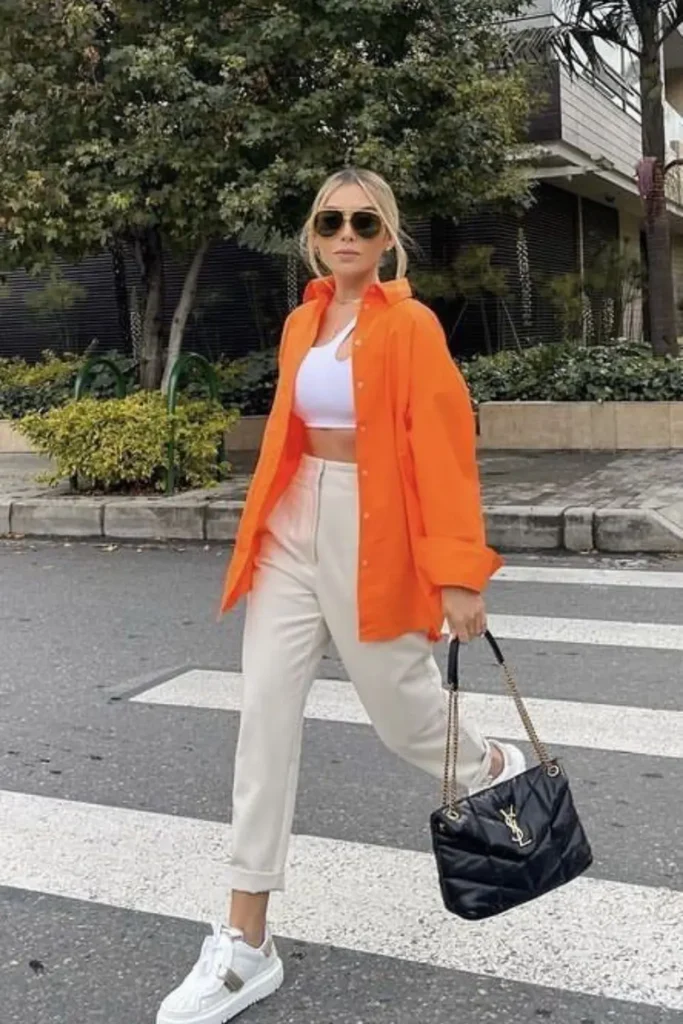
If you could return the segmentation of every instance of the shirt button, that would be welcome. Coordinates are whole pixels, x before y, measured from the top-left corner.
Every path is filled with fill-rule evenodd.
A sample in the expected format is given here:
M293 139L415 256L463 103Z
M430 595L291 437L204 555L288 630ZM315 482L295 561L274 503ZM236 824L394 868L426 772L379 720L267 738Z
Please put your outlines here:
M363 519L367 521L370 517L370 513L369 512L365 512L363 515Z
M361 340L362 339L356 339L354 343L355 347L360 347L362 343Z
M369 563L367 559L363 559L362 563L362 567L365 568L367 568Z
M361 432L366 432L367 428L366 424L364 423L359 424L359 425Z
M364 383L363 381L359 381L357 384L358 389L362 389L364 387Z
M361 474L363 477L367 477L368 475L368 471L367 469L363 469L361 472Z

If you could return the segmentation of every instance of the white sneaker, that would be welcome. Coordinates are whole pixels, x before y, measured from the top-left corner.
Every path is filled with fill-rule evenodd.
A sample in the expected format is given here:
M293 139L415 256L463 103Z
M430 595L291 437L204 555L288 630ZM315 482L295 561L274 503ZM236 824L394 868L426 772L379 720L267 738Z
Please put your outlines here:
M525 756L521 750L512 744L503 743L496 741L489 741L503 754L503 767L497 776L493 777L489 774L481 780L474 783L469 789L469 796L508 780L524 772L527 767Z
M262 946L257 949L247 944L240 930L216 924L212 934L205 939L198 960L184 981L162 1001L155 1024L224 1024L251 1005L267 997L279 988L283 980L283 965L269 931Z

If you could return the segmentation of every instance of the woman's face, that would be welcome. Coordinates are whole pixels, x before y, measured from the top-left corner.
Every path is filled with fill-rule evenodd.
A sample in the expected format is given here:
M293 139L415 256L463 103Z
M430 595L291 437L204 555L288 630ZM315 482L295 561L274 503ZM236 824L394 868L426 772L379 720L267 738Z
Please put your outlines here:
M320 209L316 222L319 230L315 230L315 246L322 261L335 277L352 279L372 276L376 273L383 254L391 245L391 238L375 206L361 187L355 184L347 184L338 187L328 196ZM338 214L343 213L343 220L337 226ZM353 213L359 214L353 223Z

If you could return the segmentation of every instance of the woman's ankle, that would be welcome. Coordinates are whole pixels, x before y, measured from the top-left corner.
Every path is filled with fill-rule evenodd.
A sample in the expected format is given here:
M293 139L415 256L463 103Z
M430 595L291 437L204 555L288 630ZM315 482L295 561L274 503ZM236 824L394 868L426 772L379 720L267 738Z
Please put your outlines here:
M246 942L251 946L259 948L265 940L267 910L269 893L249 893L237 891L233 891L230 902L228 918L231 927L239 929L242 933Z

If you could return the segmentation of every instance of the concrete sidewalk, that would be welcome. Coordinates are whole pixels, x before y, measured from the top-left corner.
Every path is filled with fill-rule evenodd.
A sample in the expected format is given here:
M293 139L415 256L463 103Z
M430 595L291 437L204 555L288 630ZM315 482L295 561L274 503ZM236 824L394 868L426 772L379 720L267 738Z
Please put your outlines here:
M618 453L592 452L480 452L481 475L490 543L504 551L535 550L600 551L618 553L683 553L683 450ZM253 452L234 458L235 475L214 490L186 492L172 497L90 497L69 495L67 484L55 490L35 483L35 475L49 467L48 461L25 455L0 455L0 534L51 537L104 537L114 540L233 540L255 457Z

